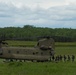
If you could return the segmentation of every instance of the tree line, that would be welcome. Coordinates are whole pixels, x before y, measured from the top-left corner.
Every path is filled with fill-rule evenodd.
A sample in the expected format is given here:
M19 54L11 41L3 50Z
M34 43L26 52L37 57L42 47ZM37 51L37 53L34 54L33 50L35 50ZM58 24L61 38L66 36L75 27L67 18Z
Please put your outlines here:
M34 40L32 41L37 40L39 39L47 36L51 36L53 38L55 38L53 39L57 42L76 42L76 29L66 28L50 28L44 27L46 28L42 27L36 27L32 25L24 25L24 27L8 27L0 28L0 39L3 40L1 39L14 40Z

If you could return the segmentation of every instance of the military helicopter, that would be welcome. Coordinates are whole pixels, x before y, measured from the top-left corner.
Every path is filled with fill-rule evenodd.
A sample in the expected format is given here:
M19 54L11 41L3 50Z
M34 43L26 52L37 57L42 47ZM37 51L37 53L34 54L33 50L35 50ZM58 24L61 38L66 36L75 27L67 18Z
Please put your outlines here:
M53 39L54 38L47 37L45 38L44 38L38 41L37 45L34 47L10 47L5 45L8 45L8 43L5 43L7 42L1 40L0 43L0 58L5 59L12 61L15 60L28 61L40 61L38 62L43 61L50 61L51 56L54 56L55 52L54 53L55 45L54 47L55 43ZM6 46L1 46L4 45Z

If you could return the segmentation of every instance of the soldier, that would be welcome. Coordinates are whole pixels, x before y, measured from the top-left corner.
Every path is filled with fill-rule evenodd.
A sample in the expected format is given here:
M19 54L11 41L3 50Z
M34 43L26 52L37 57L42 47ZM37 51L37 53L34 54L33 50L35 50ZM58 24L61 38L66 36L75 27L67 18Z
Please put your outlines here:
M72 62L74 62L75 58L74 54L73 56L72 54Z
M69 54L67 58L68 60L66 61L70 61L70 57Z
M53 54L52 58L53 62L55 58Z
M55 58L55 62L57 62L57 55Z
M53 49L51 47L50 50L50 55L53 56L54 56L55 53Z
M64 57L64 61L66 61L67 58L64 54L63 59Z
M56 64L59 60L59 56L56 56L55 60Z
M58 54L57 59L58 62L60 59Z
M62 61L62 57L63 58L61 54L59 57L60 61Z

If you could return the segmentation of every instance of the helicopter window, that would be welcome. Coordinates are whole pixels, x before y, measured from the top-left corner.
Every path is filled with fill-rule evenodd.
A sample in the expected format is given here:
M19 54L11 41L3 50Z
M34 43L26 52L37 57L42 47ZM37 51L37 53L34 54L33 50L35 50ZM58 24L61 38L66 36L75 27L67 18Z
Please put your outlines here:
M33 51L33 55L35 55L35 53Z
M35 53L38 54L38 52Z
M24 52L27 53L27 51Z
M19 51L17 51L17 54L19 54Z
M9 53L11 53L10 49L8 52Z
M41 52L41 55L43 55L43 52Z

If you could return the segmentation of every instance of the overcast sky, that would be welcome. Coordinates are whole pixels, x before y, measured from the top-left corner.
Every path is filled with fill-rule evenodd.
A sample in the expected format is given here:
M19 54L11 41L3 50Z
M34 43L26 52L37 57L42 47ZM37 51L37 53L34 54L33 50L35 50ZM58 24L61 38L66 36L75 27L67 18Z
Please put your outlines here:
M23 25L27 25L25 24L32 25L42 27L58 28L75 28L76 30L76 0L0 0L0 27L11 27L9 26L23 27Z

